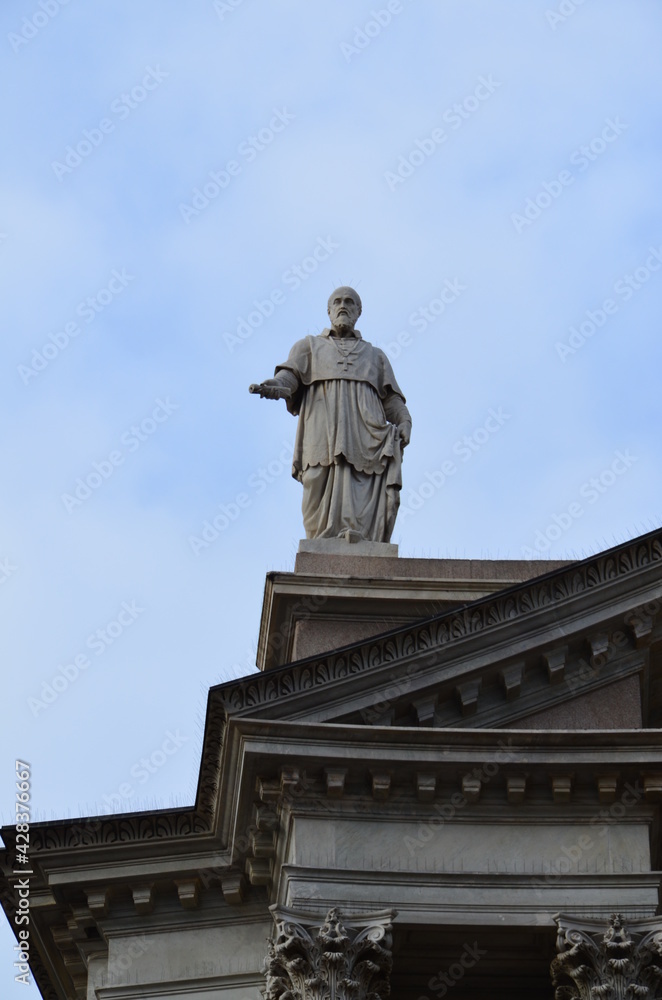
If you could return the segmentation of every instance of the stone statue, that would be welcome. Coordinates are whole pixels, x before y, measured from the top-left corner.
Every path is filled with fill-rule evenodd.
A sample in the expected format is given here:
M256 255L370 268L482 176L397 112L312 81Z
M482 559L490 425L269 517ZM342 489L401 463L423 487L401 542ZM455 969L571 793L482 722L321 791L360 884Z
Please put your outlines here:
M340 538L350 541L390 542L399 504L402 452L410 440L411 418L385 352L365 341L354 327L363 309L359 295L350 287L336 288L327 302L331 327L317 336L308 336L293 345L287 361L276 367L275 377L249 388L264 398L285 398L289 412L299 416L293 459L293 476L303 484L303 518L307 538Z

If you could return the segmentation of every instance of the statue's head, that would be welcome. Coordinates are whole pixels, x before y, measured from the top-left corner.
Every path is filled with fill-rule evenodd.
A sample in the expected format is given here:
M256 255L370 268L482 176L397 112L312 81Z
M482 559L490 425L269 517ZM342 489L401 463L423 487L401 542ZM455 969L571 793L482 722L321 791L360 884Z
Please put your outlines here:
M361 298L355 290L347 286L341 286L332 293L328 301L328 314L333 328L339 330L346 329L353 330L362 310Z

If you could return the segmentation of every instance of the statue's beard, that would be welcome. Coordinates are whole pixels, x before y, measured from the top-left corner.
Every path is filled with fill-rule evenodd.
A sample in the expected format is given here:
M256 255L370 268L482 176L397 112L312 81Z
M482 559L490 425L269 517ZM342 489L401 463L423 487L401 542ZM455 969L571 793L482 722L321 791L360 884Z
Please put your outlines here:
M353 331L354 325L348 315L343 313L343 314L337 317L333 324L333 329L345 335Z

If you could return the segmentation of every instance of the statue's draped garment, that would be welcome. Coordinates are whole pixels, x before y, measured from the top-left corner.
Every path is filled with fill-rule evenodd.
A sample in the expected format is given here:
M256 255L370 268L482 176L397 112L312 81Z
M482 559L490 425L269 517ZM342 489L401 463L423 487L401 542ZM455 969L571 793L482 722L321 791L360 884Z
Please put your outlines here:
M287 402L289 411L299 417L294 450L292 475L304 486L303 517L307 538L336 538L347 530L356 531L366 540L389 542L399 505L402 453L397 425L411 422L404 397L396 381L389 361L383 351L364 341L357 330L342 339L325 330L318 336L308 336L294 344L286 362L276 367L276 380L293 391Z

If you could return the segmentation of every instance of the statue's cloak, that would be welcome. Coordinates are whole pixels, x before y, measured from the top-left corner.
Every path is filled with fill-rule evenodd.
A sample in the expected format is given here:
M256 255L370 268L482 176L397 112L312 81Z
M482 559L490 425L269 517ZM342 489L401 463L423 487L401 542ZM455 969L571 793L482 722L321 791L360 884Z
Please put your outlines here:
M405 398L396 381L389 359L383 351L362 339L359 331L354 331L352 335L344 338L331 338L329 329L325 329L319 336L306 336L294 344L286 362L276 367L276 375L281 370L289 370L295 374L300 384L298 389L287 402L288 410L295 415L299 413L305 387L317 382L337 379L368 382L383 401L393 392L406 402ZM351 348L347 365L334 341L340 342L340 347Z

